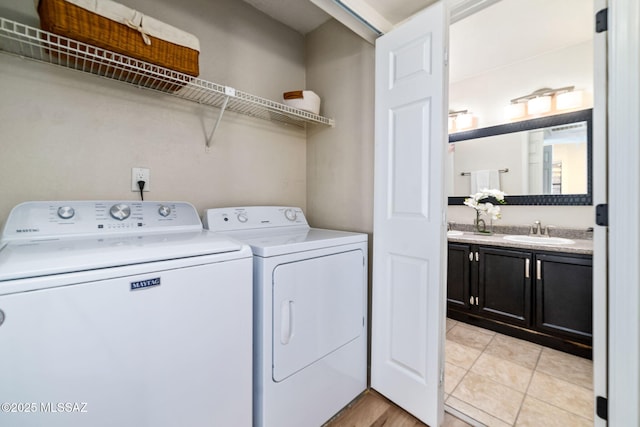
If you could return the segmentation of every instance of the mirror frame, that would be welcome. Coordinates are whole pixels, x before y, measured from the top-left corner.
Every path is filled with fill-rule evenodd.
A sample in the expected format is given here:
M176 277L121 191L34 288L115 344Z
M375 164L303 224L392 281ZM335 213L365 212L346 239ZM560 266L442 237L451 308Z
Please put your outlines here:
M506 195L505 200L507 205L592 205L592 127L592 108L573 112L549 116L478 129L450 134L448 143L453 143L473 139L537 129L584 121L587 123L587 194L534 195ZM466 196L450 196L448 200L448 205L463 205Z

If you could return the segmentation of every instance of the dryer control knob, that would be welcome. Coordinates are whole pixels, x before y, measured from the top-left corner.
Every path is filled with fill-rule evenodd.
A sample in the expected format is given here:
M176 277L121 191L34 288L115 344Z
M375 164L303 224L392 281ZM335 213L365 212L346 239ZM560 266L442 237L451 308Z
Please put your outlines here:
M69 206L63 206L58 208L57 213L58 217L62 219L71 219L75 214L75 209Z
M295 210L293 209L286 209L284 213L285 217L290 221L295 221L297 218L297 214Z
M171 209L170 207L165 205L161 205L158 210L158 212L162 217L166 217L170 215L171 213Z
M115 204L117 205L113 205L110 209L110 213L111 217L117 220L122 221L126 219L130 216L131 212L130 208L128 205L124 204Z
M248 221L248 217L247 214L242 212L243 213L238 213L237 216L238 221L242 223L246 223Z

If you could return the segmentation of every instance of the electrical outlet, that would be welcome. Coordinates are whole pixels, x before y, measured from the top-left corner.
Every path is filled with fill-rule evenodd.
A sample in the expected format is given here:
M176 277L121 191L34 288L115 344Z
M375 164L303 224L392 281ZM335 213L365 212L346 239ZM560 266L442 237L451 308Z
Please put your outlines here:
M132 168L131 179L131 191L135 192L139 192L138 181L144 181L145 185L143 191L148 193L150 190L150 169L146 168Z

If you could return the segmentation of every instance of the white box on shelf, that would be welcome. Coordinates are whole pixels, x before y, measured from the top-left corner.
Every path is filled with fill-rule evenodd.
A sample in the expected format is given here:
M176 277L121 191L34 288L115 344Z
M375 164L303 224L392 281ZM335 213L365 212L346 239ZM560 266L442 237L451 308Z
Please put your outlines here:
M283 97L283 101L285 105L310 112L315 114L319 114L321 101L319 96L311 90L301 90L299 91L284 92Z

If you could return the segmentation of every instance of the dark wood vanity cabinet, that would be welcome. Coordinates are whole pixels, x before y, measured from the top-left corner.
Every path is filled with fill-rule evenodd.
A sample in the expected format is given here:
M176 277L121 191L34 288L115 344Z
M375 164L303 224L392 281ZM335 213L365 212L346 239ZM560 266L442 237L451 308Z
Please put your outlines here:
M536 278L536 306L535 327L539 330L587 343L591 343L592 333L592 308L593 298L592 257L583 257L569 256L565 254L536 254L535 260Z
M448 308L476 313L489 318L525 327L531 326L531 269L532 253L513 249L480 246L457 243L449 243L448 256L448 271L447 288Z
M448 306L466 310L470 309L472 305L471 286L470 278L472 253L468 244L449 243L448 247L447 296Z
M503 248L485 247L479 246L477 250L478 284L478 299L476 304L479 313L485 316L520 326L531 327L531 264L532 256L531 252Z
M591 357L592 317L592 257L588 255L549 252L511 248L475 245L451 242L448 249L448 275L447 284L448 316L452 318L586 357Z

